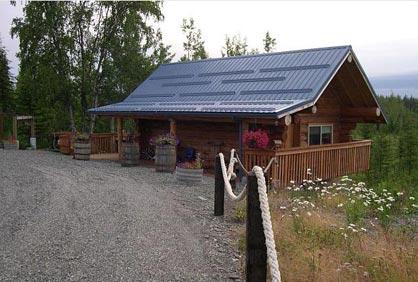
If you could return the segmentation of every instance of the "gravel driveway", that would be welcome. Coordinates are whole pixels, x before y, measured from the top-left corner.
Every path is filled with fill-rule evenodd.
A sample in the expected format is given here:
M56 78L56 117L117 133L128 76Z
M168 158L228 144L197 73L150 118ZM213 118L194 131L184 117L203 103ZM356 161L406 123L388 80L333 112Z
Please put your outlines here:
M153 169L141 167L125 168L114 162L98 161L76 161L67 156L45 151L0 151L0 281L192 281L223 281L239 278L237 247L232 245L231 230L235 229L230 216L219 218L213 217L213 179L206 176L202 185L191 187L177 184L171 174L156 173ZM227 206L227 211L231 212L231 207Z

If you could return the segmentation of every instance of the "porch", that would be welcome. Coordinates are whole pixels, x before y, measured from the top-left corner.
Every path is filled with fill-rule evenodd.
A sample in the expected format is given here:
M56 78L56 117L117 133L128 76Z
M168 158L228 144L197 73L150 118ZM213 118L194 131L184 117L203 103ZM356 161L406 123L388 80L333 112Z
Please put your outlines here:
M292 180L299 184L305 179L332 179L346 175L365 171L369 169L371 142L370 140L363 140L350 142L304 147L298 147L283 149L271 150L249 149L245 149L243 153L243 163L245 167L250 168L255 165L266 166L273 156L276 160L269 171L269 176L276 185L281 186L288 185ZM312 170L310 175L306 174L308 169Z

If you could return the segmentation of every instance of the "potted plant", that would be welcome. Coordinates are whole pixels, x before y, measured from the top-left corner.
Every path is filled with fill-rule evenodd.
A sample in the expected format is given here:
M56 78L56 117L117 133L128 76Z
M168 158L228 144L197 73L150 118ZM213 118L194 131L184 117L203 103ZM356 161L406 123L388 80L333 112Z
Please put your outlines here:
M89 134L85 133L77 133L74 138L74 159L81 160L88 160L90 159L91 149L90 138Z
M140 153L139 140L133 134L129 134L124 142L122 142L122 156L121 165L124 166L135 166L139 165Z
M200 154L197 154L196 159L197 160L192 161L188 161L180 163L177 164L176 169L176 179L181 182L184 182L192 184L194 183L198 183L202 182L203 176L203 162L200 157Z
M153 145L155 145L155 161L156 171L161 172L173 172L175 168L176 160L176 150L177 140L173 135L169 134L162 134L155 138L152 138L150 142Z
M269 143L269 138L267 133L260 129L259 130L253 131L248 131L244 133L243 138L243 142L250 148L259 148L263 149L267 148L267 147Z

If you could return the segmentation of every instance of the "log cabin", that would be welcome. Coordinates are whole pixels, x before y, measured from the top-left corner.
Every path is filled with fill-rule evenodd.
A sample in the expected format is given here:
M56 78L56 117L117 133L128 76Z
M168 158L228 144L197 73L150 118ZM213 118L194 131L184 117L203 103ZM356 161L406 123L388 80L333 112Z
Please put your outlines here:
M306 178L306 169L311 168L313 177L327 179L367 170L369 166L371 140L353 140L351 133L358 123L386 123L386 118L379 104L375 93L351 46L331 47L212 59L164 64L160 66L122 102L89 109L90 114L117 118L118 136L121 141L123 119L134 119L138 127L141 150L148 150L150 138L167 131L179 139L178 152L185 148L194 148L205 161L207 169L211 167L217 152L228 153L232 148L236 149L245 166L249 168L256 164L264 167L272 157L276 157L276 163L270 171L270 176L283 186L292 180L299 182ZM266 149L251 148L243 142L243 133L259 129L267 132L270 142Z

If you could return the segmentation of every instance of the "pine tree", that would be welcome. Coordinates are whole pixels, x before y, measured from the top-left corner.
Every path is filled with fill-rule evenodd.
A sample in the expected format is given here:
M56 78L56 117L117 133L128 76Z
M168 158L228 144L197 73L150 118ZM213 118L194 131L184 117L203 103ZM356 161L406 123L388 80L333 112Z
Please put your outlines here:
M10 72L9 62L7 58L7 53L0 40L0 113L13 112L15 108L13 93L13 85Z

